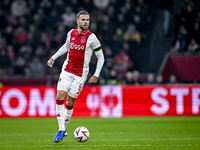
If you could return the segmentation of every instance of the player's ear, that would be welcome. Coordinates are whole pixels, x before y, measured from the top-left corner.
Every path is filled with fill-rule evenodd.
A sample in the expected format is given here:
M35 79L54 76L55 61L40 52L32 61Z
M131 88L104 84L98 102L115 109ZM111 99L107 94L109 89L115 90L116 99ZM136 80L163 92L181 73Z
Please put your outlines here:
M76 19L76 23L78 24L78 19Z

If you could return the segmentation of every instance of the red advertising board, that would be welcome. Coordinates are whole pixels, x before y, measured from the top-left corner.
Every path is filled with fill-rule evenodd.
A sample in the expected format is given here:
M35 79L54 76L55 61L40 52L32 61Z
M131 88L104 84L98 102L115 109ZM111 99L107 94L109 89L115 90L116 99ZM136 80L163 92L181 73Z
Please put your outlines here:
M176 86L85 86L83 90L77 99L75 105L73 113L73 117L112 117L135 116L163 116L200 115L200 85L180 85ZM38 86L32 87L27 86L25 87L4 87L0 89L0 117L51 117L55 116L55 109L56 87Z

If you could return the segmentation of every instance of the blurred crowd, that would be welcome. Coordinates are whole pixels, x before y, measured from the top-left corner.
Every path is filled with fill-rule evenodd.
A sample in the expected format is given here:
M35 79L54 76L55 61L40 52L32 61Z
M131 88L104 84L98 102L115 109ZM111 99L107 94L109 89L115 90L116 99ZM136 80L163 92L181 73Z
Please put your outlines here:
M26 78L37 77L43 77L50 76L49 85L56 84L61 69L61 65L67 56L63 56L56 60L54 68L48 69L46 62L62 45L66 41L67 32L73 28L77 28L76 21L76 13L82 10L88 11L91 17L90 26L90 31L95 33L101 42L105 56L105 64L98 84L163 84L163 80L161 75L157 75L150 73L143 79L138 71L137 62L137 53L141 48L146 37L146 33L150 30L149 25L152 21L153 10L157 4L158 0L70 0L67 1L63 0L2 0L0 3L0 76L6 76L10 75L28 77ZM200 30L199 26L200 20L199 0L175 0L179 2L176 9L176 25L175 32L177 37L171 48L171 52L194 51L199 51L200 47ZM96 61L94 54L90 66L90 76L94 73ZM173 74L168 83L178 83Z
M180 0L182 1L178 1L178 5L174 5L177 6L174 8L175 18L175 39L173 43L172 44L170 51L174 53L200 53L200 1L198 0Z

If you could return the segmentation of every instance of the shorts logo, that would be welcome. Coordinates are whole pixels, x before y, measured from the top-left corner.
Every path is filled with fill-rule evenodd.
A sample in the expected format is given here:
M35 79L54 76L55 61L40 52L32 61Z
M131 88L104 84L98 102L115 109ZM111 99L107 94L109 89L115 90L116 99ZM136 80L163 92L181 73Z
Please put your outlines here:
M87 40L83 38L79 41L82 43L85 43L86 41Z
M70 49L80 50L84 50L86 48L84 46L78 45L74 43L70 43Z
M58 82L62 81L61 80L61 78L59 78Z
M80 94L82 88L82 84L80 84L78 90L79 91L75 94Z

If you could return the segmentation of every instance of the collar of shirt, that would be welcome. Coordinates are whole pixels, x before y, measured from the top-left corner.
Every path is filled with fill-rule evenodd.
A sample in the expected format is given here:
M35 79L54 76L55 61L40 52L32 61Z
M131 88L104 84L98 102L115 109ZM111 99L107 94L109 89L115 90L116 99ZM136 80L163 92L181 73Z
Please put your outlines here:
M85 32L79 34L78 32L78 28L74 29L76 30L78 37L79 35L83 35L83 36L87 34L89 32L88 28Z

